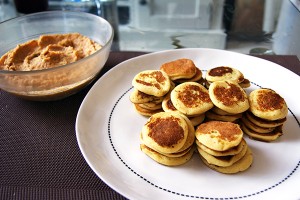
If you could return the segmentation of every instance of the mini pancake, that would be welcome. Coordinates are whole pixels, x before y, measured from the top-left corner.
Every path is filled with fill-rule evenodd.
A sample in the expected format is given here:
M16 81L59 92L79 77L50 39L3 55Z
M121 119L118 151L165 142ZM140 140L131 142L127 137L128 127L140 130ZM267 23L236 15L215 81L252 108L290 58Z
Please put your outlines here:
M273 90L269 89L256 89L249 94L250 110L257 117L269 120L275 120L282 119L286 117L288 113L288 108L286 103L284 99L278 94Z
M140 107L140 105L138 104L134 104L134 107L137 113L138 112L140 114L144 116L149 116L147 117L153 116L151 115L164 111L161 109L155 110L151 110Z
M171 80L182 79L189 79L193 77L196 73L197 72L197 68L192 60L183 58L181 59L180 59L165 63L162 66L161 64L160 70L165 72L170 78Z
M194 132L190 132L188 137L187 140L187 141L183 147L178 151L174 153L166 153L156 151L159 153L168 157L180 157L184 155L190 151L193 146L195 138L194 136ZM142 144L144 144L143 137L141 133L140 135L140 139ZM193 136L193 138L190 137ZM188 145L189 143L189 147ZM185 146L186 144L186 148Z
M245 78L242 82L239 83L239 85L243 88L248 88L252 85L251 84L249 80Z
M247 144L239 153L235 155L225 156L215 156L211 155L204 151L200 148L198 148L198 151L201 156L202 157L210 164L222 167L227 167L232 165L239 160L246 154L248 148Z
M170 95L167 95L164 99L162 103L162 109L166 112L177 112L181 114L183 114L175 108L170 98ZM191 121L194 126L198 125L202 122L203 122L205 118L205 114L203 113L204 114L196 115L186 115L190 121Z
M249 108L249 103L247 95L245 91L236 83L229 81L218 81L213 83L212 83L209 88L209 95L214 105L223 110L230 113L235 113L235 114L244 112L245 111Z
M169 92L171 85L170 79L166 73L160 70L146 70L141 72L136 75L135 76L132 81L132 85L138 90L149 95L151 95L159 97L163 96Z
M176 86L171 92L171 100L175 108L182 113L188 115L188 116L199 115L205 112L213 107L213 104L209 96L208 92L206 88L200 84L195 82L186 82Z
M242 114L240 113L232 115L219 115L211 111L207 111L205 114L206 118L211 120L220 121L230 122L234 122L242 117Z
M268 133L259 133L252 130L246 126L245 126L242 122L241 127L245 134L246 134L252 139L266 142L270 142L274 141L279 138L279 137L283 135L282 130L282 125L278 127L275 128L272 132Z
M190 146L189 148L182 151L179 151L175 153L171 153L167 154L169 153L165 153L157 152L165 156L170 157L181 157L188 153L193 147L194 146Z
M188 152L190 150L194 143L195 139L195 131L194 127L188 118L182 114L180 114L181 116L186 122L188 126L188 135L186 140L184 144L181 149L180 148L177 152L171 153L167 153L157 151L160 152L159 153L169 157L178 157L182 156ZM143 144L144 143L142 134L141 136L141 140ZM177 113L176 114L177 116Z
M184 119L187 124L188 128L188 135L186 141L181 149L177 150L180 151L178 152L183 151L189 148L194 144L195 138L195 129L192 123L185 115L181 114L179 115Z
M156 103L162 102L163 98L164 97L158 97L151 95L146 94L134 88L132 93L130 95L130 101L133 103L137 103L137 104L153 102Z
M148 147L144 144L140 144L140 147L142 151L143 152L152 159L157 162L163 165L170 166L177 166L182 165L188 162L192 157L194 152L194 148L192 148L185 154L181 156L177 157L170 157L163 155L152 149Z
M230 113L225 111L221 109L216 106L215 106L210 110L216 114L221 115L226 115L224 116L231 115L236 115L234 113Z
M177 111L177 110L174 106L172 102L170 97L170 93L167 95L166 95L162 102L162 109L166 112L170 112Z
M240 143L240 144L225 151L217 151L209 148L204 145L197 140L196 141L197 148L199 148L209 154L213 156L226 156L235 155L241 152L244 147L248 144L246 142L243 138L241 142Z
M221 173L228 174L233 174L247 170L251 165L253 161L253 157L252 152L250 148L247 148L247 151L244 157L243 157L238 161L233 164L233 165L226 167L222 167L210 164L202 157L200 156L205 165L214 170Z
M198 82L201 78L202 80L202 71L198 68L196 66L196 72L194 76L192 78L188 79L178 79L174 81L177 83L192 82Z
M202 115L191 117L189 117L189 119L191 122L193 126L197 126L203 122L205 118L205 114L200 114Z
M213 68L209 70L208 70L205 77L208 82L223 81L231 81L236 83L240 83L243 82L244 78L243 74L238 70L234 68L226 66L221 66Z
M157 103L153 103L149 102L151 103L147 103L137 104L142 108L144 108L150 110L155 110L162 109L162 104L161 103L155 104Z
M170 81L170 87L169 94L176 86L176 85L171 79Z
M168 153L160 152L158 149L158 152L164 155L174 157L183 154L186 150L192 148L190 147L194 144L195 138L195 131L194 127L190 121L185 115L181 114L179 115L184 119L188 126L188 135L184 144L177 152L172 153ZM143 136L141 135L141 136L142 143L146 143L143 140ZM179 113L173 113L176 115Z
M286 117L282 119L276 120L268 120L262 119L258 117L257 117L252 113L250 111L246 111L248 112L245 112L245 115L249 121L250 121L256 125L261 127L268 128L272 128L282 125L286 121Z
M248 128L251 129L256 132L261 133L267 133L272 132L275 128L276 127L268 128L261 127L255 124L249 120L248 119L246 116L243 116L241 119L242 123Z
M239 125L231 122L211 121L200 124L195 131L195 135L198 141L204 145L214 150L219 151L224 151L236 146L240 143L243 137L243 132L240 128Z
M155 114L150 117L146 123L142 128L142 137L145 145L156 151L166 153L174 153L180 150L185 144L188 137L189 129L188 125L186 121L182 116L175 112L161 112Z

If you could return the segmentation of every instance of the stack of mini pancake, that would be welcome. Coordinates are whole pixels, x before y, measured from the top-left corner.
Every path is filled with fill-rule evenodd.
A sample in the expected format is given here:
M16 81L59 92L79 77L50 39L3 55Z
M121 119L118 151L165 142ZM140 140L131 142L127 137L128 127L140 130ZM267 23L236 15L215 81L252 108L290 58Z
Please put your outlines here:
M250 81L238 70L231 67L221 66L208 70L204 80L201 70L189 59L183 58L162 64L159 70L146 70L137 74L132 81L134 89L130 96L130 100L139 114L150 117L142 129L140 136L141 142L140 147L142 152L158 163L168 166L182 165L190 160L196 147L202 160L207 166L216 171L227 174L232 174L247 170L253 162L252 152L243 138L244 133L253 139L270 142L275 140L282 135L282 128L287 116L288 110L286 103L282 97L271 89L258 89L251 92L248 97L244 89L250 86Z
M160 70L166 72L172 81L177 84L175 88L165 97L162 103L162 109L166 112L177 111L187 116L195 127L203 121L205 117L204 113L212 107L212 103L209 97L207 89L205 88L198 82L202 80L202 73L200 69L196 67L193 61L189 59L184 58L165 63L161 65Z
M185 82L176 86L170 93L170 94L165 97L162 103L162 107L165 112L176 111L183 114L188 117L194 126L199 125L204 120L205 116L205 112L213 107L212 101L209 97L208 91L205 87L198 83L194 82Z
M154 114L162 111L162 102L166 94L174 87L171 81L166 73L160 70L146 70L137 74L132 81L132 84L134 87L133 91L130 96L130 100L134 105L137 112L142 115L146 116L150 116Z
M182 114L184 114L180 112L177 109L173 104L170 96L172 95L168 94L164 99L162 103L162 107L163 111L168 112L178 112ZM205 117L205 113L201 113L203 114L194 115L190 116L186 115L191 122L194 127L198 126L198 125L204 121Z
M164 71L169 76L171 80L177 84L183 83L186 82L197 82L202 80L202 71L198 68L195 66L194 62L190 59L182 58L165 63L160 66L160 70Z
M241 128L250 138L262 141L269 142L273 141L279 138L283 134L282 129L283 125L286 120L286 117L288 113L288 108L286 103L284 99L277 93L273 90L264 88L260 89L253 90L249 95L250 109L243 115L241 123Z
M195 131L194 127L191 123L188 118L183 115L176 112L161 112L152 115L143 127L140 138L141 138L141 142L140 147L143 152L151 158L157 162L163 165L170 166L176 166L181 165L189 161L192 156L194 151Z
M214 120L232 122L237 123L240 118L242 117L242 113L249 109L249 105L248 96L242 87L237 83L233 81L229 80L225 80L221 81L216 81L211 83L209 87L209 96L215 106L205 114L207 120Z
M247 88L251 86L250 82L248 79L244 78L244 75L238 70L234 68L227 66L220 66L208 70L205 76L205 85L208 89L210 85L210 84L216 81L221 81L228 80L239 84L242 88Z
M197 149L201 158L205 165L216 171L227 174L231 174L240 172L244 171L250 167L252 163L253 159L252 153L246 142L243 138L243 132L240 128L239 125L231 122L210 121L201 124L197 128L195 132Z

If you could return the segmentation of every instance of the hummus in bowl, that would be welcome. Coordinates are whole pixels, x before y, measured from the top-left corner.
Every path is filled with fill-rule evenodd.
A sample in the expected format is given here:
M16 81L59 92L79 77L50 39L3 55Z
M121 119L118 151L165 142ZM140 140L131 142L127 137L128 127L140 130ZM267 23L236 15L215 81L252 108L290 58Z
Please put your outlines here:
M19 45L13 49L8 52L0 58L0 70L21 71L27 71L47 69L64 65L75 62L92 54L101 49L101 45L93 41L87 37L82 35L78 33L69 33L65 34L59 34L43 35L38 38Z
M13 19L0 24L0 89L29 100L45 101L62 99L79 91L95 79L107 60L112 42L113 34L113 30L110 24L101 17L87 13L64 11L51 11L32 14ZM27 31L22 31L25 26ZM14 37L9 33L15 33Z

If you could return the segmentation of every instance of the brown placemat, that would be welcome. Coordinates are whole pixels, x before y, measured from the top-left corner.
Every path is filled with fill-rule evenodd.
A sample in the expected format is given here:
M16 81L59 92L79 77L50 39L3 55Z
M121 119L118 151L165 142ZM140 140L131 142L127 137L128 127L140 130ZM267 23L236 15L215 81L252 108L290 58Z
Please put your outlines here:
M82 156L76 141L75 124L77 112L81 103L91 86L89 86L77 94L63 100L51 102L38 102L28 101L20 99L0 90L0 199L125 199L99 179L89 167ZM127 59L133 57L143 54L138 52L112 52L108 61L101 74L107 72L110 68ZM299 70L300 66L299 61L294 57L289 58L285 56L273 56L268 59L274 62L282 62L282 66L288 66L295 70Z

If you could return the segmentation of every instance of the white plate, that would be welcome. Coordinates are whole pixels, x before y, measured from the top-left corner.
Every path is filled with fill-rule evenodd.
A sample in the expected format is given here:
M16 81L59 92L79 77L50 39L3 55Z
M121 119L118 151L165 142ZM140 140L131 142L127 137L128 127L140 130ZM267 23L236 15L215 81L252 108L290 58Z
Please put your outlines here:
M300 97L298 87L300 85L299 76L288 70L278 65L268 61L250 56L221 50L205 49L183 49L159 52L141 56L128 60L116 66L97 81L85 98L79 110L76 122L76 131L78 143L81 151L88 164L99 177L112 188L129 199L255 199L300 199L300 192L299 188L300 182L300 133L299 122L300 110L299 101ZM159 69L160 64L180 58L191 58L204 73L208 69L223 65L231 66L240 70L253 84L247 91L263 87L272 88L286 99L289 109L288 117L283 130L284 134L278 141L267 143L251 140L245 136L247 142L254 154L254 161L251 167L245 172L232 175L221 174L210 169L203 164L196 153L187 164L177 167L166 167L155 162L141 152L139 146L140 142L139 137L141 129L148 118L138 115L129 100L129 95L132 90L131 82L135 74L145 69Z

